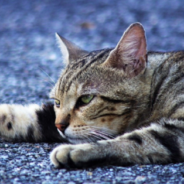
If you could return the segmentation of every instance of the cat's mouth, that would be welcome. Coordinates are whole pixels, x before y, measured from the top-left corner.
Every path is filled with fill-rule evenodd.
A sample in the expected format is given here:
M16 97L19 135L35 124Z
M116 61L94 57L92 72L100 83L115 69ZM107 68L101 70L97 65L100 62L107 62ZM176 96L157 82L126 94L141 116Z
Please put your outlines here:
M118 135L113 134L112 132L108 134L102 130L103 131L98 132L100 131L91 131L86 137L85 133L83 136L79 136L69 135L68 134L66 135L61 131L58 129L57 129L61 137L62 137L68 141L73 144L85 143L96 142L100 140L105 140L112 139L118 136Z
M61 137L62 137L71 143L76 144L80 143L84 143L87 142L83 140L85 139L78 138L74 138L67 136L64 135L63 132L58 129L57 129Z
M57 128L58 131L61 136L62 137L66 139L66 137L63 133L62 131L61 131Z

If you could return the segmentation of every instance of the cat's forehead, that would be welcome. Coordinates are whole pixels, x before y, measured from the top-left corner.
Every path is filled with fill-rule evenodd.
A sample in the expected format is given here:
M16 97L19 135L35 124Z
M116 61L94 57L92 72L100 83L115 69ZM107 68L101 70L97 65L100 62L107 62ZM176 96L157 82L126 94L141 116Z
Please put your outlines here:
M85 82L80 80L89 80L90 76L86 74L90 71L91 74L92 67L99 65L105 61L109 54L112 49L105 49L103 50L93 51L88 54L82 58L81 58L77 61L69 63L65 70L63 72L60 78L59 79L59 88L57 89L59 93L61 93L68 92L73 84L83 82Z
M110 52L113 49L100 49L102 50L97 50L90 52L86 55L81 58L80 58L76 61L70 62L67 67L71 70L76 71L76 69L80 69L79 70L84 67L88 68L86 67L93 65L98 65L104 62L108 56Z

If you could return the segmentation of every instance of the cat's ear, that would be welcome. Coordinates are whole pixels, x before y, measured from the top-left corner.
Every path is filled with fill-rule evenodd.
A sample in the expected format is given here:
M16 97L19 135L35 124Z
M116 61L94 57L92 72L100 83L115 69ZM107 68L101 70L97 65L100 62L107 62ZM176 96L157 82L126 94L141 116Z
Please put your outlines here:
M84 50L83 50L79 47L56 33L56 38L60 48L64 62L67 64L71 62L74 62L80 58L88 54L88 52Z
M144 71L144 70L146 66L147 54L147 50L145 32L143 26L139 23L134 23L125 31L122 37L116 47L111 52L108 58L107 59L103 64L103 66L105 66L119 69L123 70L126 76L129 77L133 77Z

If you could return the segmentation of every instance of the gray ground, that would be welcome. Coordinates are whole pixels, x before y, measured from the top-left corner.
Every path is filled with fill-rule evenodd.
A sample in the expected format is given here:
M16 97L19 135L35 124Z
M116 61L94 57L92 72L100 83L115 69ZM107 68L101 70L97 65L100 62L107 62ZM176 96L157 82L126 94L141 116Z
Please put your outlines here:
M48 99L48 94L59 74L63 66L59 50L55 42L54 32L57 32L71 40L87 50L97 49L115 46L127 26L132 23L138 21L143 24L147 33L148 46L149 50L155 50L159 51L170 50L182 50L184 46L184 1L178 0L157 0L153 1L141 0L143 1L133 0L126 1L110 0L89 1L85 0L44 0L40 1L32 0L0 0L0 103L36 103L40 104L44 102ZM50 144L44 143L40 144L20 143L5 143L0 141L0 183L60 183L120 183L175 183L184 183L184 163L164 165L137 165L130 167L111 167L68 171L64 169L60 170L55 169L49 162L49 153L57 144Z

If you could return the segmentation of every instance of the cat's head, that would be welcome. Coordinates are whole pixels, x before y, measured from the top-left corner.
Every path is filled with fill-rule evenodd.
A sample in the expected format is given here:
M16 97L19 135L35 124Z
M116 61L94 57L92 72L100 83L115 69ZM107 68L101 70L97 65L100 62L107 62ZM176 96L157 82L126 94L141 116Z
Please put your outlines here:
M105 49L97 51L89 52L83 50L78 47L64 38L57 35L58 40L64 60L67 64L66 68L59 79L51 92L50 96L55 99L55 105L56 119L55 123L61 134L65 136L71 143L90 142L102 139L109 139L121 134L138 118L136 112L138 104L138 100L141 100L144 93L140 95L140 89L143 88L144 83L139 79L144 73L146 65L146 41L144 29L140 23L134 23L125 32L117 45L114 49Z

